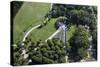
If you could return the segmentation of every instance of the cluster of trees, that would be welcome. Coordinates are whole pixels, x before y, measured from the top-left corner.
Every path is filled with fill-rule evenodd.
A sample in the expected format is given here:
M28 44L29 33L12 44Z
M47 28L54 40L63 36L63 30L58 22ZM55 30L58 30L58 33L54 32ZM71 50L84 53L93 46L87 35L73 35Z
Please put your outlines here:
M77 28L80 28L80 24L81 25L85 28L86 25L88 27L89 35L92 36L92 44L93 48L92 46L93 52L93 58L97 59L97 7L95 6L76 5L72 5L60 4L53 4L53 7L50 13L51 17L54 18L58 18L62 16L67 18L69 26L71 26L73 24L77 26ZM77 32L76 30L75 32L77 35L78 36L74 35L73 36L70 40L71 52L71 53L69 57L69 59L72 55L73 56L73 60L74 59L74 55L78 54L77 55L77 57L78 57L80 58L78 58L74 60L73 61L77 61L77 59L79 60L83 58L84 57L85 54L86 56L86 53L85 53L87 49L84 49L83 47L79 49L75 50L77 51L75 53L74 48L75 48L79 48L75 46L79 45L77 46L79 46L80 43L82 45L83 43L86 48L85 44L87 43L87 46L91 44L88 43L88 38L90 38L85 35L88 35L83 33L85 32L81 32L84 31L84 29L81 30L83 31L80 31L80 33L81 33L85 34L81 37L80 37L79 31ZM58 23L55 24L58 29ZM81 55L81 58L79 55L80 52L81 54L82 55L83 55L83 57ZM61 21L62 21L62 19L60 19L56 22ZM75 45L73 49L72 46L74 45ZM81 51L78 53L77 52L79 51L77 50Z
M66 14L66 10L64 4L53 4L53 6L51 7L53 7L50 13L52 17L52 18L56 18L60 16L65 16Z
M65 55L66 55L64 49L64 45L62 41L58 39L47 40L47 44L46 42L43 42L40 40L36 42L32 42L31 39L28 38L24 43L25 44L23 48L26 49L26 53L28 54L28 58L24 59L26 58L22 58L24 57L20 54L22 54L22 50L21 52L22 48L17 49L19 48L15 48L16 52L15 50L14 58L14 62L15 60L14 65L25 65L30 64L28 65L35 64L44 64L59 63L65 63L66 62ZM31 58L32 62L28 62Z
M26 64L28 60L24 59L22 55L22 49L20 45L20 44L15 45L17 46L13 46L13 49L14 53L12 58L13 58L12 62L13 60L13 63L14 66L19 65L17 66L21 65L25 65Z
M87 54L89 47L90 43L89 39L88 39L90 35L89 36L89 32L87 32L87 31L83 26L79 26L76 30L74 34L70 40L69 43L70 41L70 49L68 53L69 53L68 56L69 61L72 62L80 61L82 59L86 58L88 54Z
M59 4L53 4L53 8L52 9L49 13L49 17L50 16L53 18L57 18L61 16L65 16L64 17L68 18L68 19L70 22L71 23L79 25L79 24L83 25L87 25L91 27L89 28L95 28L93 27L94 23L96 26L96 22L95 24L97 18L97 7L95 6L89 6L77 5L73 5Z

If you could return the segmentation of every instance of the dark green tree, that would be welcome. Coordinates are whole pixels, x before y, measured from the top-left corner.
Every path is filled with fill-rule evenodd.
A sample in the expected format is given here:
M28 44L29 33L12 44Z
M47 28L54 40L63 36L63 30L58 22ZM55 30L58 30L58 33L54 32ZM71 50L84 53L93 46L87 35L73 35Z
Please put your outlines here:
M89 42L88 37L89 39L89 34L86 29L82 26L79 26L75 32L73 36L70 40L70 45L71 47L69 52L69 56L68 56L70 61L74 62L79 61L85 57L87 56L87 51L89 47Z

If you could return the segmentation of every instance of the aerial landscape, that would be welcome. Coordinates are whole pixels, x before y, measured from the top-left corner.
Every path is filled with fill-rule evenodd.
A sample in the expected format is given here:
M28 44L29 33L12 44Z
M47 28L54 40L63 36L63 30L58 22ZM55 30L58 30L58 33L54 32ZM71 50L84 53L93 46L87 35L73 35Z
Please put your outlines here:
M97 61L97 6L85 5L64 4L52 3L33 2L16 1L12 1L11 4L11 19L12 23L11 28L11 51L11 64L15 66L26 65L33 65L46 64L50 64L69 63L80 62Z

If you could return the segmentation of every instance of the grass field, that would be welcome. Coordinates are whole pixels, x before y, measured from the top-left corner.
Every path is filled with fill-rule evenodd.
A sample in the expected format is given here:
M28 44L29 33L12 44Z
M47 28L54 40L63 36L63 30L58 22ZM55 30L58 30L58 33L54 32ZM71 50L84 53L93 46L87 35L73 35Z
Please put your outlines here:
M28 3L25 2L22 6L18 13L17 14L14 19L14 41L15 45L16 43L21 41L23 38L26 32L34 26L39 25L37 24L44 23L41 21L43 21L45 14L49 11L50 7L50 4L42 3L34 3L26 2ZM42 39L44 41L45 40L57 30L54 28L54 24L56 20L57 19L51 19L48 23L47 25L40 29L37 29L31 32L29 36L30 37L31 37L33 41L39 41L37 40ZM74 30L75 32L75 27L77 26L74 25L73 24L67 32L67 41L72 37Z
M66 43L68 49L70 46L69 42L68 42L73 35L73 33L74 33L76 29L76 25L71 25L71 28L70 26L69 31L68 29L66 34L67 36L66 35L67 41L67 45Z
M41 27L43 28L37 29L36 29L30 33L29 38L30 36L33 41L34 42L35 42L41 39L43 41L44 41L56 31L55 27L54 26L56 19L51 19L46 26Z
M72 25L69 29L69 31L68 29L66 35L67 35L66 39L67 37L67 41L71 39L70 38L73 36L73 32L74 33L76 29L76 25Z
M15 45L18 41L21 41L26 31L27 31L31 28L33 27L31 26L34 26L40 23L42 23L41 20L42 22L43 18L47 12L48 12L50 8L50 4L44 3L34 3L28 2L26 3L25 1L24 3L16 15L13 22L14 23L13 27L14 25L13 31L14 35L14 39L13 37Z

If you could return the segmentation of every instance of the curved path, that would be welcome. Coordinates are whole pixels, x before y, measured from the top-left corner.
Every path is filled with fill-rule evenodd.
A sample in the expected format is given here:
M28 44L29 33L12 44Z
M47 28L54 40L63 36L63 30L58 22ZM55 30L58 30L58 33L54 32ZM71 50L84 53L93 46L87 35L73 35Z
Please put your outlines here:
M23 39L22 42L24 42L26 38L29 34L29 33L40 26L40 25L41 24L37 25L34 27L33 27L25 34ZM51 2L50 9L51 11L52 9L53 4ZM24 46L24 43L20 44L23 46ZM45 20L44 23L46 22Z
M40 26L40 25L41 24L37 25L31 28L25 35L22 41L23 42L24 42L26 38L30 33L30 32L34 30ZM20 44L23 46L24 44L25 43Z
M41 24L37 25L31 28L25 35L22 41L23 42L24 42L26 38L30 33L30 32L34 30L40 26L40 25ZM30 55L26 54L26 50L24 49L22 51L22 55L24 56L24 60L25 59ZM21 46L24 46L24 43L22 43Z
M27 31L23 38L21 46L24 46L24 43L23 43L28 35L30 34L30 32L34 30L40 26L42 24L38 24L40 25L37 25L33 27L29 30L28 29L28 33ZM26 50L24 49L22 50L22 54L24 57L25 60L28 56L28 54L26 54ZM53 5L51 2L50 11L52 9L52 5ZM44 23L46 22L45 20ZM48 20L48 19L47 18L47 20Z

